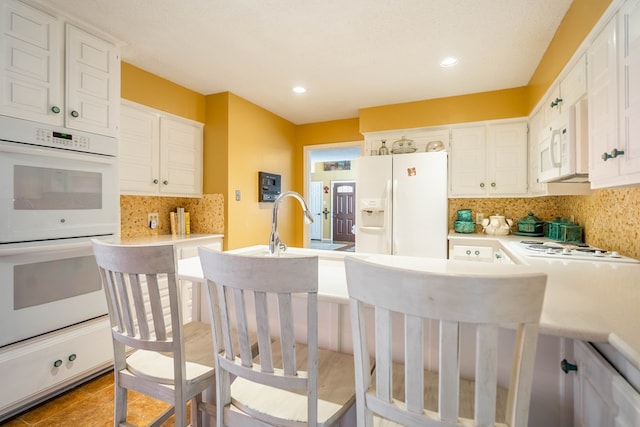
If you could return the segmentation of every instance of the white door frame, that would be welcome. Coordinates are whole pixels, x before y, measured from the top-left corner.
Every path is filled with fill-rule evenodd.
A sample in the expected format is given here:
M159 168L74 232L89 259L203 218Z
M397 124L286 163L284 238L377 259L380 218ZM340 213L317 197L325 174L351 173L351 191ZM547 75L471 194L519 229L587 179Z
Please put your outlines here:
M303 157L304 161L303 168L303 197L308 200L311 178L311 153L315 151L319 151L346 148L359 147L362 153L364 153L364 139L359 141L353 141L303 146ZM303 247L309 247L310 245L309 225L305 225L303 229Z
M308 200L309 206L315 222L309 226L310 234L310 239L323 240L323 222L322 218L323 196L323 181L311 181L310 186L310 190Z

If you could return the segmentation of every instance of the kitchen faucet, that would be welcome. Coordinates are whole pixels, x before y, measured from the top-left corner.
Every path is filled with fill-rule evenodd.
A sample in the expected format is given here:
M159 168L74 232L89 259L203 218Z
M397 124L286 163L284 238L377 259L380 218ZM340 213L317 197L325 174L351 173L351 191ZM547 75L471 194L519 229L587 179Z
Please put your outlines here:
M279 256L281 250L284 252L287 248L286 244L280 240L277 229L277 216L279 205L281 200L287 197L293 197L299 201L305 215L305 223L310 224L314 221L313 217L305 201L299 193L292 191L286 191L279 195L274 201L272 221L272 229L269 241L269 254L272 256Z

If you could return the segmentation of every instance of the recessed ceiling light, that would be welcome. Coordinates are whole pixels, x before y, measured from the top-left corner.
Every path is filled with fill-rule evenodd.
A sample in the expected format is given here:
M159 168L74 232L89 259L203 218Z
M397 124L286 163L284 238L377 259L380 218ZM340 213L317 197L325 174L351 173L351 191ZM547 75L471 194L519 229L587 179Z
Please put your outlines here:
M307 89L301 86L297 86L293 88L293 91L296 93L300 93L298 94L305 93Z
M440 66L445 67L450 67L455 65L458 63L458 59L453 57L447 57L440 62Z

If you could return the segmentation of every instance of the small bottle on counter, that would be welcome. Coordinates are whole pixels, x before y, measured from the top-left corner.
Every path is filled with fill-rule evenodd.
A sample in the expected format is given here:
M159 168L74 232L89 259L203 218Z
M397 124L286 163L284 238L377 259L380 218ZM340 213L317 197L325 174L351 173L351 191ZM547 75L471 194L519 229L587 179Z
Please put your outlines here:
M379 155L388 155L389 153L389 151L387 147L386 146L386 140L382 140L382 143L378 151Z

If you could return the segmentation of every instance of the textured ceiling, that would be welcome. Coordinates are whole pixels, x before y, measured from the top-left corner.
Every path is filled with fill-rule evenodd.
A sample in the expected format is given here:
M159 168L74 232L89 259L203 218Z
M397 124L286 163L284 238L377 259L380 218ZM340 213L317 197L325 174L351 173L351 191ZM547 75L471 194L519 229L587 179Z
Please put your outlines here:
M450 96L523 86L527 84L572 0L38 0L41 4L110 34L122 42L122 57L124 61L203 94L230 91L296 124L357 117L359 108ZM439 60L452 55L461 59L456 67L440 68ZM291 88L301 84L309 89L306 94L294 94Z

